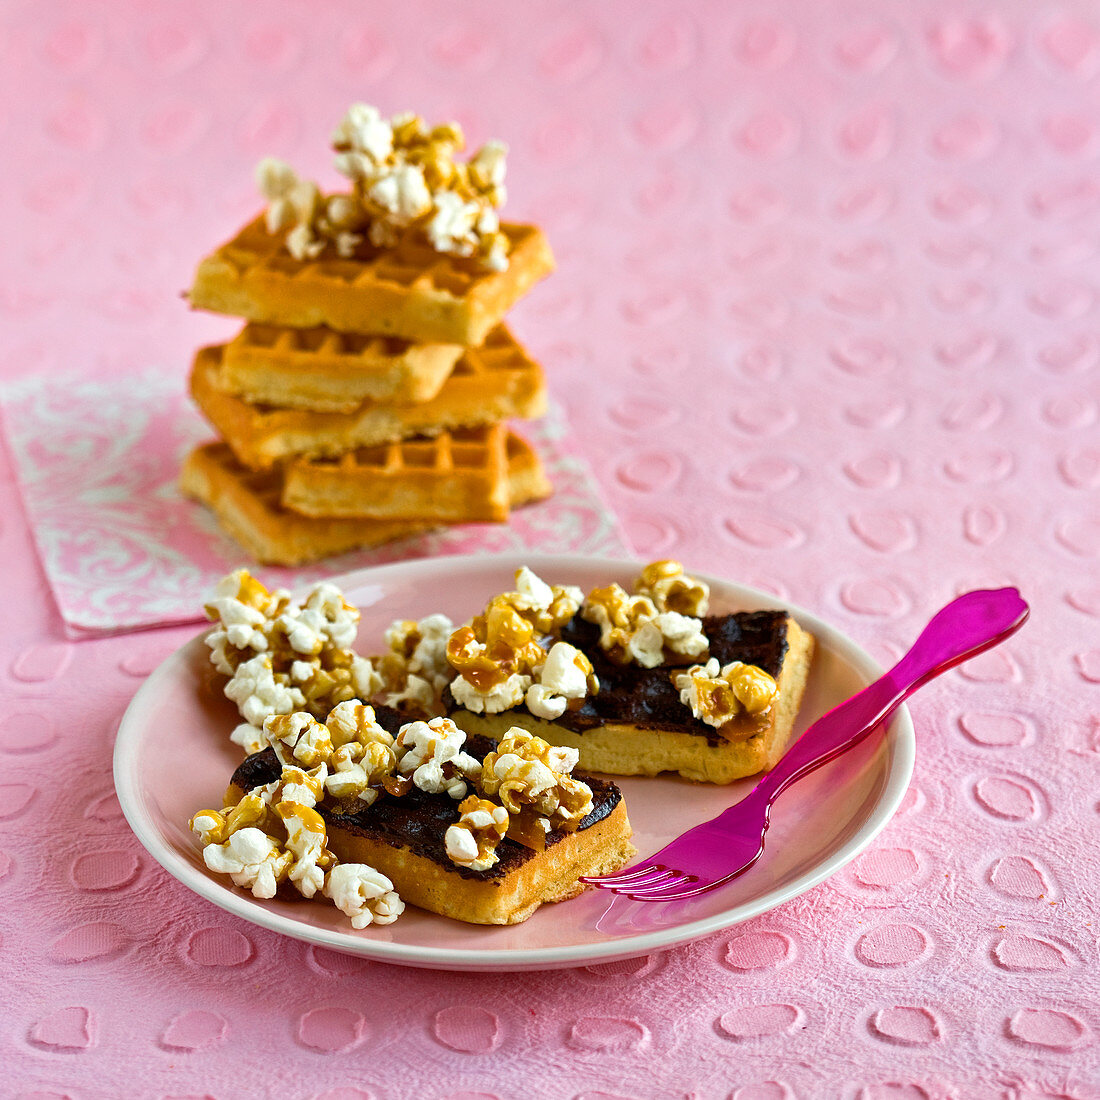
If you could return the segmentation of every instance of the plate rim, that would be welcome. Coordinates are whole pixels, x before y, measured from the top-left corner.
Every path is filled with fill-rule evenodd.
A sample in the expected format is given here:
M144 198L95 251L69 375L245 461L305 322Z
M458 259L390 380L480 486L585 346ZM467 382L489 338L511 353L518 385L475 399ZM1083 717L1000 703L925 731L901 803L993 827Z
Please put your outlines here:
M161 682L193 658L193 651L203 646L203 630L163 660L133 695L119 722L113 753L113 782L124 816L139 842L160 866L194 894L248 922L292 938L380 962L457 971L501 971L544 970L614 962L672 948L761 915L810 890L857 858L892 820L910 784L915 764L915 732L908 707L899 705L883 738L891 749L882 790L863 828L828 858L781 889L768 892L754 900L694 921L679 922L658 930L591 943L553 947L476 949L402 944L322 928L281 915L221 882L209 879L166 842L144 804L136 771L129 770L136 762L142 727L137 713L146 698L155 694ZM539 575L594 565L616 572L639 571L646 563L639 559L580 554L542 554L520 551L447 555L366 567L325 579L346 591L381 573L434 573L443 568L514 568L527 564ZM869 682L884 673L880 665L852 638L802 606L753 587L684 566L687 572L713 586L734 590L754 608L784 608L815 636L825 635Z

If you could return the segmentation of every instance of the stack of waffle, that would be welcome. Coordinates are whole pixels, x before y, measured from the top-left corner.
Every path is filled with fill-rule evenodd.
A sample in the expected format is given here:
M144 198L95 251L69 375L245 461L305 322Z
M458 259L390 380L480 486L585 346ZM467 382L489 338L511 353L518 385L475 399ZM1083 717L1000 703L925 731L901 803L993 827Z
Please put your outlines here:
M362 241L345 257L328 248L314 258L296 259L286 247L284 232L271 232L261 216L200 263L189 297L193 306L241 317L248 323L232 341L199 350L191 373L191 395L222 439L199 447L188 456L181 479L184 492L210 507L227 531L261 563L293 565L410 535L442 524L506 520L510 507L549 495L551 490L535 452L504 421L542 415L546 400L543 373L501 322L507 310L554 265L542 232L531 226L501 225L509 244L508 266L495 272L471 259L442 254L420 239L405 239L385 248Z

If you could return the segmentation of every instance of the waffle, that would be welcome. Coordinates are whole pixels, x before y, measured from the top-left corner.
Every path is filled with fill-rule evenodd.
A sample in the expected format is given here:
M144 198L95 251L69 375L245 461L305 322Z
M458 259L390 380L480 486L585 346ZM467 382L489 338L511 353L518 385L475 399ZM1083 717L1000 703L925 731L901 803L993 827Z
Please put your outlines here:
M510 241L509 266L502 272L485 271L473 260L452 257L410 241L388 249L377 249L364 242L353 258L343 259L327 253L315 260L298 261L284 248L284 234L270 234L261 215L248 224L232 239L200 262L189 296L192 306L277 325L306 328L322 325L341 331L395 336L419 342L480 345L512 305L537 281L553 270L553 259L546 239L537 227L511 224L500 226Z
M786 612L750 612L704 618L704 630L710 640L710 654L724 664L736 660L761 666L776 679L778 695L763 720L747 715L731 740L695 718L680 702L667 665L652 669L613 665L597 646L598 628L576 617L561 636L588 654L601 684L600 691L576 711L568 711L555 722L538 718L522 707L491 715L478 715L457 707L449 714L454 722L469 733L499 738L511 725L519 725L553 744L578 748L582 769L616 775L655 775L668 770L696 781L723 784L772 768L786 750L802 699L815 642ZM448 689L446 699L454 705Z
M215 513L225 530L258 561L266 564L294 566L421 533L437 524L405 520L339 519L319 519L302 516L281 507L282 477L278 470L254 471L241 466L225 443L210 443L195 448L186 459L180 478L183 493L205 504ZM511 434L507 441L509 501L514 507L548 496L552 490L535 452L519 437Z
M215 381L219 388L251 402L322 411L354 411L365 399L403 404L427 401L437 394L464 349L458 344L414 344L398 338L341 333L325 328L294 329L251 322L225 347Z
M509 508L506 445L508 431L503 422L489 425L443 432L433 437L421 437L358 449L334 459L298 459L286 464L282 503L286 507L308 516L339 516L460 522L469 520L506 521Z
M485 925L515 924L526 920L541 904L566 900L583 892L580 876L608 874L624 866L635 853L625 803L618 788L609 781L577 774L593 791L593 808L574 833L550 832L544 852L536 852L506 837L497 848L499 862L484 872L458 868L446 855L444 844L445 829L459 818L457 803L446 794L428 794L416 789L398 798L382 796L373 806L347 814L323 802L317 807L326 823L327 846L342 863L365 863L385 875L405 902L454 919ZM234 772L226 794L226 805L235 805L248 790L277 780L281 767L272 749L248 757ZM469 739L465 748L480 760L495 744L482 737Z
M488 423L514 417L527 418L543 415L546 405L545 385L541 369L502 326L493 331L483 347L467 349L436 397L420 404L398 406L365 401L353 413L326 413L251 404L218 388L215 382L225 350L219 345L199 349L192 372L190 389L197 404L244 465L260 470L291 456L336 456L354 448L393 441L419 434L434 434L445 429Z

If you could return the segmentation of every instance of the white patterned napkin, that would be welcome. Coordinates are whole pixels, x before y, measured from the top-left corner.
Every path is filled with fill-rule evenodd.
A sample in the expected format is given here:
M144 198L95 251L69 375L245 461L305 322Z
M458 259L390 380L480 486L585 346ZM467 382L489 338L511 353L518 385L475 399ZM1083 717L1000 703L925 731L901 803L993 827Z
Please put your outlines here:
M176 480L186 452L212 435L183 392L180 378L151 371L126 378L34 377L7 384L0 390L6 433L16 463L24 501L37 549L64 621L73 632L114 632L201 619L201 603L219 577L247 561L244 552L222 532L211 515L179 493ZM565 450L563 419L557 409L540 422L522 425L521 431L536 447L556 490L552 498L516 511L508 524L473 524L449 528L295 570L268 568L258 570L267 583L293 587L368 565L445 554L530 549L621 556L626 548L616 521L601 499L586 464Z

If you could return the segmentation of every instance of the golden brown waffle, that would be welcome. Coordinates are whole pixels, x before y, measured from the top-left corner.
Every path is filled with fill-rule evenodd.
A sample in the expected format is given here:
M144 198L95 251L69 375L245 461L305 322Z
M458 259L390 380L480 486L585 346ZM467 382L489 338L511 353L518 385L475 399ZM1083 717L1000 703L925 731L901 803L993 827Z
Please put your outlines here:
M306 516L344 516L448 522L507 520L509 505L506 449L507 427L500 423L442 432L433 437L422 437L357 449L334 459L297 459L286 465L282 504Z
M537 281L553 270L553 258L546 239L537 227L511 224L500 226L510 241L509 265L503 273L483 270L475 260L452 257L412 241L387 249L377 249L364 242L350 260L326 253L314 260L298 261L284 248L284 233L270 234L261 215L248 224L232 239L200 262L189 296L192 306L282 326L309 327L324 325L339 331L391 335L419 342L480 345L513 304Z
M305 517L281 507L282 477L279 470L253 471L241 466L225 443L213 442L195 448L186 459L181 476L181 491L211 508L226 531L255 559L266 564L294 566L421 533L437 524L405 520L331 519ZM509 499L513 507L546 497L553 491L536 453L519 437L511 434L507 441Z
M508 419L537 417L545 412L546 394L542 371L502 325L490 334L483 347L467 349L436 397L424 403L398 406L367 401L350 413L328 413L251 404L216 387L224 346L201 348L196 357L191 378L191 392L197 404L244 465L260 470L290 456L336 456L352 449L440 431Z
M341 333L325 328L296 329L250 322L224 349L216 379L218 387L247 401L323 411L353 412L365 399L403 404L427 401L436 395L464 350L458 344L414 344L398 338Z

